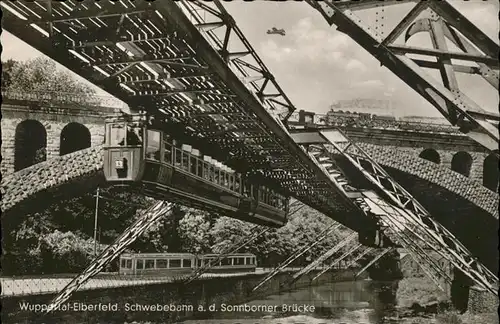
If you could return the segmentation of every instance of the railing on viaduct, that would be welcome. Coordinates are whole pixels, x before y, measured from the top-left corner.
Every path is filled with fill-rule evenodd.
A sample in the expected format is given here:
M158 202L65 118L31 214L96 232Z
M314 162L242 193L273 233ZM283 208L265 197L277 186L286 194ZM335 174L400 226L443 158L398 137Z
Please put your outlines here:
M19 101L34 102L42 105L45 104L74 105L90 107L101 107L119 109L128 109L128 105L116 98L112 96L90 94L49 91L33 91L25 92L2 89L1 93L3 99Z

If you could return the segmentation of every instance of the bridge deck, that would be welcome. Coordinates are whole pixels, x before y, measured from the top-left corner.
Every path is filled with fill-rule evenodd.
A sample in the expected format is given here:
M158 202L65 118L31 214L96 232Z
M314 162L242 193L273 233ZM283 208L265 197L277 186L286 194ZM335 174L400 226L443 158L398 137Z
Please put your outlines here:
M49 294L61 291L72 279L72 277L61 276L52 278L14 278L6 277L0 278L2 288L1 297ZM119 275L115 273L102 273L99 276L88 281L80 290L88 290L114 288L132 286L138 286L156 284L172 283L182 278L182 276L176 277L159 277L147 276L149 277ZM241 277L266 274L272 271L270 268L257 268L255 272L223 273L206 273L201 275L197 280L216 278L237 277ZM299 271L302 268L284 268L281 272Z

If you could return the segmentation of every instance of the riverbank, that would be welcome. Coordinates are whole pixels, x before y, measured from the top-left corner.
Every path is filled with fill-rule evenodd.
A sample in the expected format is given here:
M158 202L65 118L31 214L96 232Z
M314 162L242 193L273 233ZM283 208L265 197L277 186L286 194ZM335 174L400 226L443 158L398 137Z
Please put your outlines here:
M412 317L400 318L394 317L389 319L388 323L407 324L495 324L499 323L499 318L497 313L472 314L468 313L462 314L458 314L452 311L447 311L442 313L428 316L424 317L419 316L417 317Z
M439 289L431 280L426 277L410 277L402 279L399 283L397 293L397 308L394 316L388 317L389 323L408 324L492 324L499 323L498 314L493 310L483 311L479 313L474 313L468 312L464 314L459 314L451 309L448 294Z
M444 303L449 300L449 296L441 290L430 280L426 277L408 277L400 280L398 284L397 295L397 307L405 308L409 308L415 305L419 305L423 306L435 303Z

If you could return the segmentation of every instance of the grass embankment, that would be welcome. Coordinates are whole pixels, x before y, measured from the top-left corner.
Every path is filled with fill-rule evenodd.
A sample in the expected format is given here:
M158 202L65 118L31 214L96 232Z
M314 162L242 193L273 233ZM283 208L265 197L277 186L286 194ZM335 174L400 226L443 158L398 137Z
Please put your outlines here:
M397 294L398 303L398 307L407 308L415 304L423 306L433 303L439 302L438 303L447 301L450 298L431 281L425 277L410 277L408 278L403 278L399 283Z
M450 298L434 284L431 280L426 277L409 277L400 280L397 294L398 298L398 308L403 309L416 309L416 303L420 306L436 305L432 314L425 315L419 314L415 317L406 317L410 314L400 314L403 318L397 319L395 323L402 324L495 324L499 323L499 319L498 314L493 312L489 313L473 314L468 313L460 314L454 311L445 309Z
M495 324L499 323L499 319L497 313L471 314L466 313L461 315L451 311L449 311L430 317L418 317L398 319L395 323L402 324Z

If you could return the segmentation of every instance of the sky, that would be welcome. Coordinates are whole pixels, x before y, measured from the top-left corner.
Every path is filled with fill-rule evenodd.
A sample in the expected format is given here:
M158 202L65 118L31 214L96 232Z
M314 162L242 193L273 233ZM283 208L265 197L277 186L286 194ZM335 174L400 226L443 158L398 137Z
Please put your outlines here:
M279 84L297 108L326 114L330 105L338 100L348 100L356 98L384 100L390 100L397 111L397 115L429 116L439 116L438 111L389 70L381 66L379 62L348 36L329 26L319 13L307 4L293 1L283 2L256 1L252 2L233 1L224 4L225 6L265 64L274 75ZM470 1L450 0L451 4L495 41L498 39L498 22L499 2L494 0L485 1L475 0ZM460 75L458 79L461 89L484 109L490 111L498 111L498 92L477 76ZM398 21L398 17L402 17L411 9L411 5L403 4L382 9L378 8L357 13L362 19L386 35ZM8 59L25 60L43 55L7 32L3 32L0 37L3 47L2 60ZM408 44L412 46L431 46L428 35L420 34L411 38ZM287 36L269 35L265 32L272 27L284 28Z

